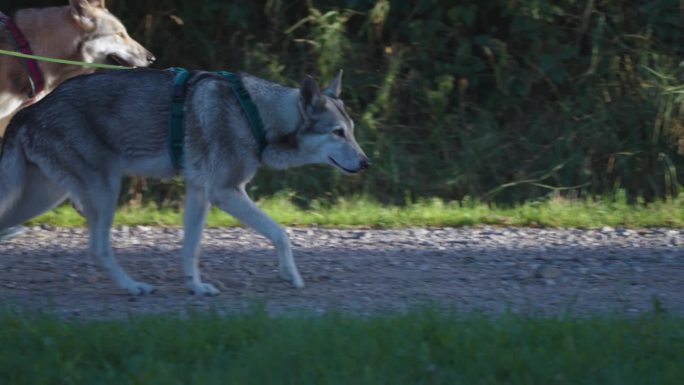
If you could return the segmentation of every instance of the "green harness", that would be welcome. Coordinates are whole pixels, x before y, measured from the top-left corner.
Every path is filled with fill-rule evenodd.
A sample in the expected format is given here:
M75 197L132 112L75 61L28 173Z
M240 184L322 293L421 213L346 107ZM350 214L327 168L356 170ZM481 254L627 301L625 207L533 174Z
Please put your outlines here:
M172 163L175 169L182 170L184 161L183 156L184 130L185 124L184 105L187 88L187 80L190 73L186 69L177 67L170 69L176 73L173 85L171 111L169 118L169 151ZM257 107L252 100L250 95L244 87L241 80L236 74L225 71L220 71L216 73L224 77L230 82L232 91L240 104L251 128L253 134L259 145L259 160L267 144L264 126Z

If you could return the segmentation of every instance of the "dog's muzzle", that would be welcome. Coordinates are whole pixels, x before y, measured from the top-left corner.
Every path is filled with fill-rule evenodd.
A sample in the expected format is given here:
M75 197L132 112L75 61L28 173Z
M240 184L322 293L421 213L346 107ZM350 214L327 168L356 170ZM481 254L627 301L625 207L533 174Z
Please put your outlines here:
M360 172L369 168L371 164L367 157L362 158L359 162L359 168L354 170L346 168L339 163L333 158L329 157L330 161L336 166L342 170L350 174L355 174Z

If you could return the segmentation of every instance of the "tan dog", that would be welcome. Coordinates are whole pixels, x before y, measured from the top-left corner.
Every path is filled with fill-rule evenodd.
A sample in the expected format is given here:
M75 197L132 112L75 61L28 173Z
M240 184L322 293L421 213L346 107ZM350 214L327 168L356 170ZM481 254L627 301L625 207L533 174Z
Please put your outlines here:
M69 5L56 7L22 9L17 11L12 20L30 46L33 53L41 56L94 63L115 63L128 66L146 66L154 61L154 56L140 44L129 36L123 24L105 8L105 0L69 0ZM44 88L39 92L32 96L32 80L25 62L15 57L0 55L0 137L2 137L9 121L14 114L23 107L39 100L62 82L74 76L94 72L92 68L46 62L42 61L36 62L43 79ZM4 25L0 25L0 49L16 51L16 39L11 30Z

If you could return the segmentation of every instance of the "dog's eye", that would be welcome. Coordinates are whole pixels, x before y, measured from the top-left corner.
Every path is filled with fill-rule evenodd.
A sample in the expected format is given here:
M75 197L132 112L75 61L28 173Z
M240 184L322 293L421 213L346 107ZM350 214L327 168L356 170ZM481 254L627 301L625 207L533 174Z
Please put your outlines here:
M339 128L334 130L333 129L333 134L341 138L343 138L345 137L345 133L343 129Z

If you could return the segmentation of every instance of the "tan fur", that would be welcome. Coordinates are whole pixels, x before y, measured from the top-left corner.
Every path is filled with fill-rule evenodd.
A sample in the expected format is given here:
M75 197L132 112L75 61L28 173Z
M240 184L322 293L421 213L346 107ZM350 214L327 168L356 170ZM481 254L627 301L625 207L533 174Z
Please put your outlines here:
M125 64L136 66L147 66L153 59L152 54L128 35L121 22L104 8L104 1L71 0L70 5L55 7L22 9L16 12L14 20L29 42L33 53L40 56L71 60L101 63L107 62L107 55L103 52L92 53L92 47L85 43L93 44L91 38L97 34L111 34L107 43L111 44L112 54L125 56ZM0 137L2 137L10 118L28 102L28 94L31 88L28 74L20 59L0 54ZM62 82L72 77L93 72L92 68L38 61L45 81L45 89L32 100L38 101ZM0 48L7 50L15 50L9 32L0 26Z

